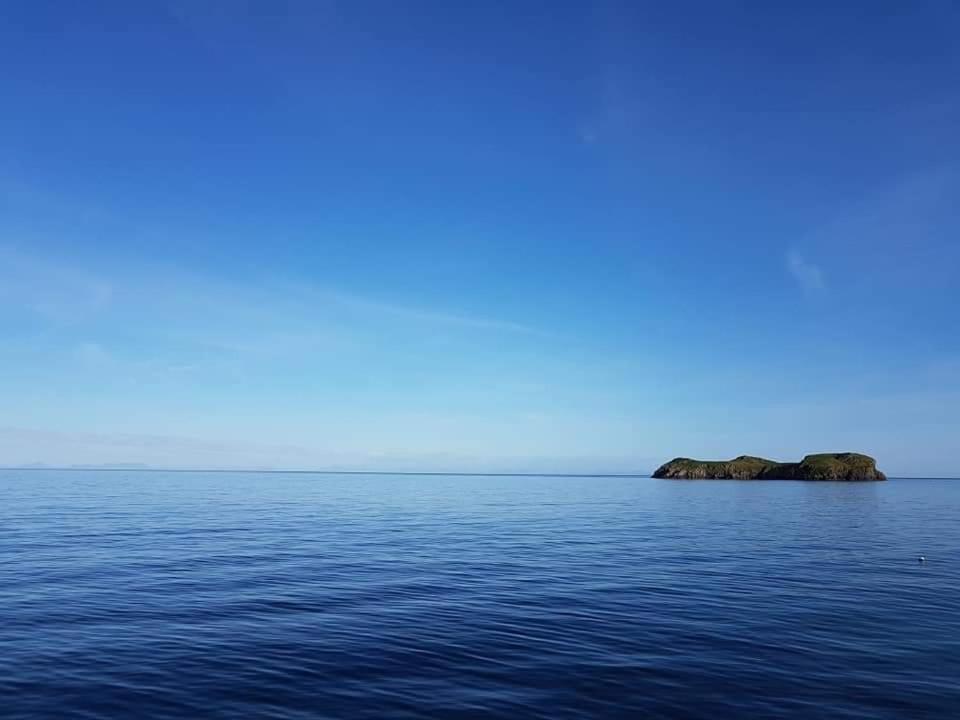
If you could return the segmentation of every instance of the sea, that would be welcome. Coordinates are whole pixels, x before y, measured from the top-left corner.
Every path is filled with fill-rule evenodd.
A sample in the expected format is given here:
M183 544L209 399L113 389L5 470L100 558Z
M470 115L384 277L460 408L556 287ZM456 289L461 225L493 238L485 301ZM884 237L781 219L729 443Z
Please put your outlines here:
M960 718L960 480L898 479L877 483L657 480L645 477L567 477L277 473L0 470L0 719L285 718L512 718L804 718Z

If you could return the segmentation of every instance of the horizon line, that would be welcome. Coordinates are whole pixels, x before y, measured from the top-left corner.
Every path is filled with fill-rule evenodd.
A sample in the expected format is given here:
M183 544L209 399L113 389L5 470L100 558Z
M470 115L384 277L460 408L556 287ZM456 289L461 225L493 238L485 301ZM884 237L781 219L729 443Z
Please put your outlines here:
M35 466L0 466L0 471L41 471L100 472L204 473L285 474L350 475L443 476L470 477L550 477L573 478L643 478L652 479L652 473L606 473L586 472L574 473L550 472L412 471L376 470L330 470L231 468L176 468L142 467L76 466ZM891 476L888 480L960 480L960 476Z
M173 468L149 467L69 466L0 466L0 470L33 471L75 471L80 472L91 471L124 472L234 473L307 474L334 475L381 475L426 476L529 477L593 477L650 478L652 473L606 473L586 472L574 473L552 472L502 472L460 471L407 471L385 470L334 470L284 469L230 468Z

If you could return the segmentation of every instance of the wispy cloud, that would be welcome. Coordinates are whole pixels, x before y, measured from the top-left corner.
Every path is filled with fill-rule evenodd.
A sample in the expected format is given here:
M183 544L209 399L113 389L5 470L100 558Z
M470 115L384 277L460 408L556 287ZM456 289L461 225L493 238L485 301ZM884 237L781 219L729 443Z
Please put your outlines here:
M825 287L824 275L822 270L819 266L808 261L796 250L792 250L787 253L786 261L787 269L804 291L810 293L822 291Z
M0 306L16 306L52 320L63 321L75 321L103 309L110 303L113 295L113 285L104 278L67 263L59 262L9 246L0 245Z
M483 330L538 334L544 332L523 324L505 320L487 318L426 309L400 304L387 303L340 292L328 291L320 291L317 296L337 304L358 310L415 323Z
M444 336L481 339L499 335L544 336L548 333L512 320L456 312L440 307L427 308L344 292L334 288L266 277L253 282L205 276L168 266L131 267L73 261L0 245L0 307L30 320L37 332L45 332L51 340L61 333L74 358L86 366L103 365L109 355L101 341L93 342L90 337L121 334L126 340L134 340L162 365L192 364L206 355L246 357L252 360L337 352L377 343L388 337L392 343L412 343Z
M208 467L212 468L271 467L276 463L283 467L323 467L321 462L326 456L295 445L249 442L226 442L179 436L126 433L111 433L49 430L11 426L0 426L0 466L28 465L39 461L54 465L91 464L96 465L125 464L141 464L157 467ZM331 459L340 460L339 456L333 455Z
M87 341L80 344L73 349L73 356L84 366L99 368L109 363L111 359L110 353L100 344L96 342Z
M957 255L954 235L960 198L960 167L943 166L898 178L867 193L830 221L808 232L799 244L811 252L830 256L848 280L875 283L896 280L922 280L925 286L954 283Z

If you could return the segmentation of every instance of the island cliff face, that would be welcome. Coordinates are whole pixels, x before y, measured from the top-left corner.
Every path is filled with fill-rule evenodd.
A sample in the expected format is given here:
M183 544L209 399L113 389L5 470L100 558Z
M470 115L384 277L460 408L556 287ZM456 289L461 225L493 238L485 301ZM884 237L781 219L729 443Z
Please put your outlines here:
M763 479L865 481L886 480L886 476L876 468L876 461L871 457L856 453L809 454L797 463L782 463L762 458L743 455L729 461L702 461L685 458L677 458L664 464L653 473L653 478L696 479Z

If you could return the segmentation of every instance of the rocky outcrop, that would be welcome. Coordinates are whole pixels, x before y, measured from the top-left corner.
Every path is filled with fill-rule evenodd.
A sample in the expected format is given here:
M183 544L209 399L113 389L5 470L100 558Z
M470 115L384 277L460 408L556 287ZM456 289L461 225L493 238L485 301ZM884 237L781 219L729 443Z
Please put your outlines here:
M885 480L886 476L877 469L875 460L871 457L856 453L809 454L797 463L783 463L757 457L743 455L729 461L702 461L685 458L677 458L666 463L655 471L653 478L694 479L763 479L853 481L866 481Z

